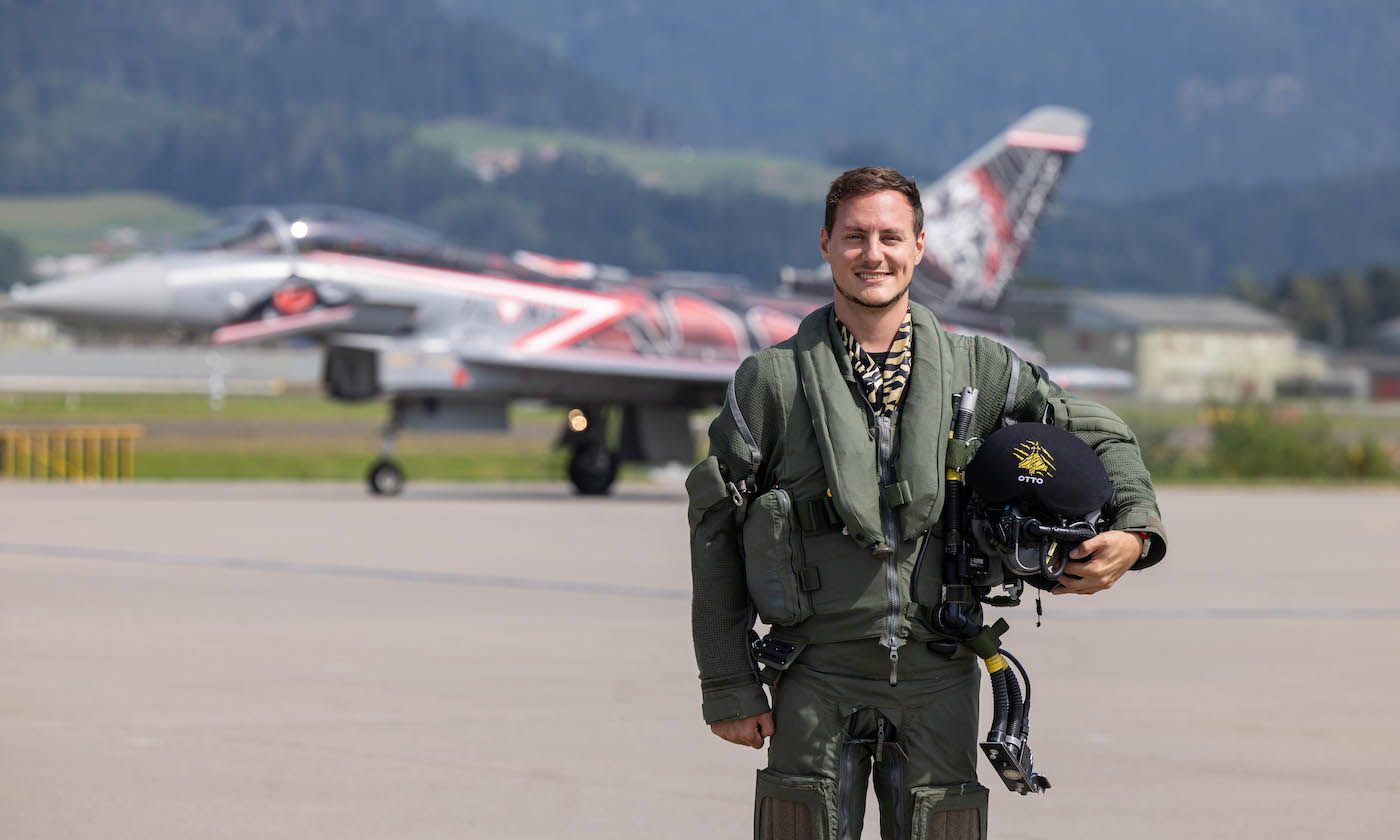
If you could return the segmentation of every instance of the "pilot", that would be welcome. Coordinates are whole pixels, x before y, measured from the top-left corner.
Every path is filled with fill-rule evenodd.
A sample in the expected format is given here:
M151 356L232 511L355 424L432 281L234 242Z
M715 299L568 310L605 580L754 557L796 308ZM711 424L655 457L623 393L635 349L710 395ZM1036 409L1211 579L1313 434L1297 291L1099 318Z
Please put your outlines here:
M931 603L915 603L910 584L920 575L919 592L938 591L942 574L941 511L953 394L970 385L981 393L971 434L985 437L1008 420L1037 420L1050 406L1056 423L1093 447L1115 487L1110 529L1076 547L1056 593L1090 594L1112 587L1127 571L1160 561L1167 547L1155 495L1132 431L1109 409L1069 394L994 340L945 332L929 309L909 300L910 281L923 255L923 212L916 184L890 168L862 167L839 175L827 194L819 247L834 276L834 301L805 317L794 337L744 359L709 430L709 456L687 477L693 584L692 625L705 720L715 735L737 745L768 749L767 769L758 771L754 835L761 840L821 840L859 837L872 775L883 838L972 840L986 835L987 791L976 779L979 673L976 657L950 657L927 644L941 638L930 628ZM923 540L932 540L927 567L915 569ZM758 643L755 618L772 628Z

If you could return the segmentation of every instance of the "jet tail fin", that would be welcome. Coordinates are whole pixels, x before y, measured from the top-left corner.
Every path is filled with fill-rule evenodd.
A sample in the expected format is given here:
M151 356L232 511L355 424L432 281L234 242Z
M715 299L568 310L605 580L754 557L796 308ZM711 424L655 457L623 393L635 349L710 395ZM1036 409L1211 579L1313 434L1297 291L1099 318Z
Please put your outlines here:
M929 305L991 308L1000 299L1029 246L1041 216L1071 157L1085 146L1090 123L1086 115L1063 107L1043 106L1027 114L922 193L926 230L924 259L913 280L912 297Z

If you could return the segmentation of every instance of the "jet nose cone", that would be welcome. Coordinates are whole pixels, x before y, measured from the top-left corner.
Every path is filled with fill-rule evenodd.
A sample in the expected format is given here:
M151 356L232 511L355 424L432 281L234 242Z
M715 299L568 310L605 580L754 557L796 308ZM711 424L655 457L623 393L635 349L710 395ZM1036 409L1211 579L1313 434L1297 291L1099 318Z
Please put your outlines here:
M170 322L172 314L172 296L166 267L158 259L138 259L79 274L70 275L14 291L11 300L11 309L47 315L66 321L135 326L144 325L153 326Z

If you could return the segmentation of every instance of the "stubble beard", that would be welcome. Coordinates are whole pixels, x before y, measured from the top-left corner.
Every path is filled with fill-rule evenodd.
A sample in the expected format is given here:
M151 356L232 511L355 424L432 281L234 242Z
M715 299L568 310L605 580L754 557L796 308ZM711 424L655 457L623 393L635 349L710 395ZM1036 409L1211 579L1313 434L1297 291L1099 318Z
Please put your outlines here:
M833 282L836 292L846 300L860 308L873 313L886 311L900 302L906 299L912 278L909 279L887 299L882 302L869 302L861 299L857 296L850 293L838 283Z

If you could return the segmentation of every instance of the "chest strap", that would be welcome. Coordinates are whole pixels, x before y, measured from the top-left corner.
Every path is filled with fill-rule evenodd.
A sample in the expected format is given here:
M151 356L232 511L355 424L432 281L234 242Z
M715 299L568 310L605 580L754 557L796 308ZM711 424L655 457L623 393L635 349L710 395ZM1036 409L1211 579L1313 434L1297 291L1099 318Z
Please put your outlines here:
M799 524L803 532L813 532L831 529L838 526L840 522L836 512L832 498L828 493L813 499L793 501L794 508Z

